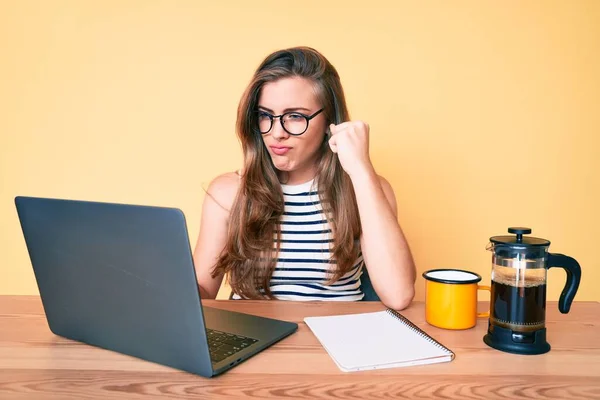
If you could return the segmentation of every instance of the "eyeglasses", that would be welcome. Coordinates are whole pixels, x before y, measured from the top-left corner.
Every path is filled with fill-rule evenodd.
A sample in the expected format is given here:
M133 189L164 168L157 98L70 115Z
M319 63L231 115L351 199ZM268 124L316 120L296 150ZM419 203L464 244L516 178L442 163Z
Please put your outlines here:
M311 115L307 115L297 112L292 111L279 115L275 116L265 111L259 110L258 113L258 126L261 134L266 134L272 129L274 118L280 118L280 122L284 130L291 135L297 136L305 133L309 125L309 121L322 112L325 108L322 108Z

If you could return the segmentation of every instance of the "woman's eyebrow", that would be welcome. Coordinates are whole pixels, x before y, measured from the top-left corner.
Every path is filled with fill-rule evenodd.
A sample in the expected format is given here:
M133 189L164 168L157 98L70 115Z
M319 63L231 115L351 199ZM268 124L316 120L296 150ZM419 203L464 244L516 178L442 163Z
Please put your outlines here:
M283 113L291 111L297 111L301 110L309 112L311 111L310 109L303 107L290 107L292 108L287 108L283 110ZM258 107L273 114L274 114L274 111L266 107L262 106L259 105Z

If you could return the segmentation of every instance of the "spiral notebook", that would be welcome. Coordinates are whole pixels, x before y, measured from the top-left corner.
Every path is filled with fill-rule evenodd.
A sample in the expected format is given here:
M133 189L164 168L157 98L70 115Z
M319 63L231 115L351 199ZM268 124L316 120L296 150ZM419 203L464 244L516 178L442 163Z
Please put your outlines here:
M305 317L305 322L340 369L345 372L374 369L379 369L400 367L447 362L452 361L455 355L452 351L434 339L401 314L391 309L385 311L345 315L314 317Z

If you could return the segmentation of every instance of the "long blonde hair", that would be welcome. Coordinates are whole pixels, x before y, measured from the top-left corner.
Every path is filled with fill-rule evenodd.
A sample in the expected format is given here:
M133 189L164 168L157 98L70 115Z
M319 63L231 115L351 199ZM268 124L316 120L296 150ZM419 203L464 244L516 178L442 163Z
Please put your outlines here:
M212 272L213 277L225 274L233 291L241 297L250 299L273 298L270 288L270 280L274 271L279 250L279 239L274 247L274 238L281 238L276 228L284 210L283 195L276 169L258 131L257 109L260 92L263 84L287 77L304 77L314 83L318 99L323 107L327 125L331 123L337 124L350 120L342 86L337 71L326 58L314 49L307 47L295 47L274 52L265 58L256 71L238 106L236 130L242 144L244 159L243 173L239 190L230 213L228 236L226 244ZM318 150L319 154L316 179L320 201L333 233L333 244L331 248L331 261L337 266L330 274L329 283L335 282L352 268L358 256L358 242L361 232L361 228L354 190L349 177L344 171L336 155L329 148L326 139Z

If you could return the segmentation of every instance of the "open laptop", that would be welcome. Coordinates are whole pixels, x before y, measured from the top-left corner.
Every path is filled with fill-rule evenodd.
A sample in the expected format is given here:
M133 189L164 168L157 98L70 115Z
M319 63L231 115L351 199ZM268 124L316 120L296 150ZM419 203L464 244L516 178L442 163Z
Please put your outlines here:
M18 196L14 200L50 330L56 335L207 377L218 375L294 332L298 326L294 323L206 307L201 303L184 214L178 209L172 208Z

